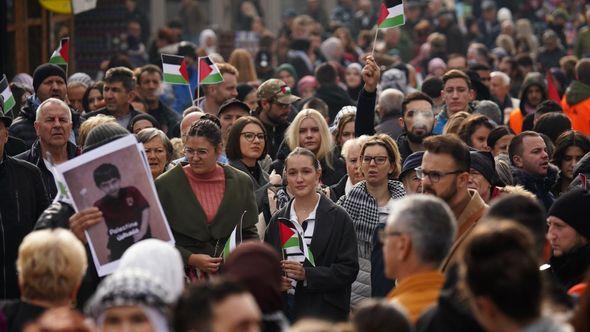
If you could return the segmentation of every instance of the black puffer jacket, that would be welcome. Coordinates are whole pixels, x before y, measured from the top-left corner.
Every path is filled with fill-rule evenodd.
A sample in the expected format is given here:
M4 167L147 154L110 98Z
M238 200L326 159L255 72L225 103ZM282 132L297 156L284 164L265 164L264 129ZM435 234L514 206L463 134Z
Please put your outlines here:
M0 246L0 298L7 299L19 298L16 268L15 263L20 245L24 237L33 230L37 218L49 204L39 169L32 164L3 155L0 166L0 243L4 244Z
M542 203L547 212L555 200L555 198L551 190L557 181L558 169L553 165L549 164L549 168L545 177L535 176L528 173L516 167L512 167L512 173L515 184L522 185L527 190L536 195L537 199Z

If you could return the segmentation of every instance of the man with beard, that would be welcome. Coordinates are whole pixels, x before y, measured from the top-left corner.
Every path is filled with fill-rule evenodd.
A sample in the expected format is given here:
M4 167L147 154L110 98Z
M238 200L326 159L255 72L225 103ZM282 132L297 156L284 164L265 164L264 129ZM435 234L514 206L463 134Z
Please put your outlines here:
M42 177L47 193L48 201L52 201L57 193L57 188L54 180L53 171L53 164L59 164L75 157L78 153L77 146L68 141L72 130L72 115L69 106L62 100L55 98L49 98L40 104L36 111L36 119L34 123L34 128L38 138L29 150L15 156L15 158L29 162L35 165L40 169Z
M269 79L260 85L257 91L258 105L256 112L260 121L264 124L268 139L266 143L268 153L273 160L276 159L276 155L279 147L284 138L285 131L289 125L288 117L292 104L300 99L300 98L292 94L291 90L286 83L278 79Z
M430 194L439 197L449 205L457 221L457 235L454 243L447 257L441 266L443 270L457 259L463 242L488 208L476 190L469 189L470 154L467 145L454 135L441 135L426 138L423 143L425 150L421 166L416 169L417 176L422 180L422 187L423 193Z
M512 130L515 134L521 134L524 120L527 115L535 113L537 106L542 102L547 99L547 89L543 80L543 77L538 73L531 73L525 80L521 88L519 108L515 108L510 114L509 125Z
M579 187L560 196L551 207L548 214L547 223L548 228L546 236L551 245L552 251L552 256L549 262L551 266L551 271L560 285L566 290L577 284L582 282L585 278L586 272L590 264L590 247L589 243L590 235L590 228L588 222L589 215L587 207L590 202L590 193L586 190Z
M546 210L549 210L554 200L554 196L551 190L557 180L557 176L558 172L557 167L549 164L549 157L546 144L542 137L538 133L531 131L525 131L514 137L508 148L509 158L512 165L512 173L515 184L521 185L530 192L536 195L538 200L543 204Z
M423 140L432 134L435 118L433 110L433 102L431 98L422 92L413 92L406 96L402 104L402 116L400 119L400 124L404 129L404 133L398 137L397 142L402 162L412 153L424 150Z

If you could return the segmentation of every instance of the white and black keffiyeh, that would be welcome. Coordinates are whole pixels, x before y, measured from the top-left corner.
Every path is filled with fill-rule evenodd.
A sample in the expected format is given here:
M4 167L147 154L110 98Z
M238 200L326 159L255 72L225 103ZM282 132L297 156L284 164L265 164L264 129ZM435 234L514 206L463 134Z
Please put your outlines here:
M342 196L339 200L337 204L345 209L352 219L357 236L359 249L358 253L360 258L370 259L372 248L372 239L376 228L379 223L379 211L377 202L368 192L366 186L366 182L362 181L353 188L348 195ZM403 197L407 194L401 182L393 180L388 180L388 188L393 200L398 199Z

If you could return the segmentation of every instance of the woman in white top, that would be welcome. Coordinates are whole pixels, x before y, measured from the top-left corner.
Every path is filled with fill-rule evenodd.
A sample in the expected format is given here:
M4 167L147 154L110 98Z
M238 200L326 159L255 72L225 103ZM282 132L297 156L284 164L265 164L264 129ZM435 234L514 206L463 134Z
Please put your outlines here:
M283 259L281 263L284 275L282 288L285 301L285 310L289 318L294 319L305 316L313 316L323 319L339 321L346 320L349 314L351 285L358 272L358 261L356 237L351 219L346 212L317 190L322 171L320 164L314 153L307 149L296 147L285 160L285 176L289 190L293 195L293 199L283 208L276 213L271 220L264 240L271 245L282 255Z

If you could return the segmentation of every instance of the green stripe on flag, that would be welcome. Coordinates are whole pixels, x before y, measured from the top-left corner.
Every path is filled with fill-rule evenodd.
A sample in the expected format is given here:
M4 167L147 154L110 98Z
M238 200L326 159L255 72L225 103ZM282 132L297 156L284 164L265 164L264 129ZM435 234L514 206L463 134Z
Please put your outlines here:
M288 240L287 241L283 246L283 248L299 247L299 240L297 235L295 234Z
M10 111L15 105L16 103L14 98L11 93L8 99L7 98L4 102L4 113L6 113Z
M216 84L222 82L223 82L223 76L218 72L216 73L211 75L207 77L201 82L199 83L202 85L212 84Z
M59 55L54 55L50 58L49 63L56 64L63 64L67 65L67 63L63 57Z
M391 28L399 26L404 24L405 22L404 15L400 15L392 17L391 17L384 20L379 26L379 28Z
M184 78L182 75L178 75L166 73L164 73L164 81L165 83L174 84L186 84L188 83Z

